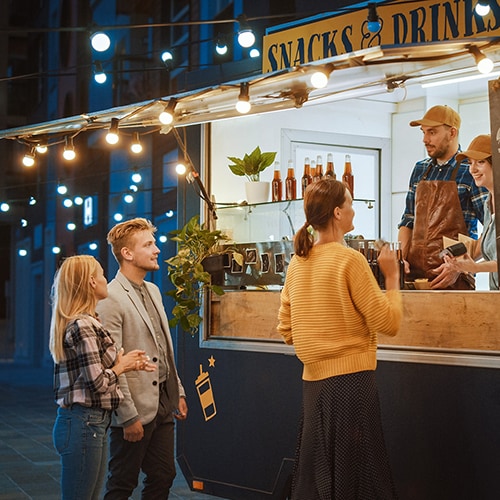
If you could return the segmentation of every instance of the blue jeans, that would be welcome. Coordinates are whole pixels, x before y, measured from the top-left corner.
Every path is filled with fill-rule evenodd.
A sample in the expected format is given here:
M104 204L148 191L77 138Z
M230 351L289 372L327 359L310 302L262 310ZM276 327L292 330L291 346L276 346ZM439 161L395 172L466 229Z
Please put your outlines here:
M61 482L61 499L66 500L92 500L99 499L106 471L108 449L107 438L107 430L110 424L111 412L103 409L85 407L75 403L71 408L59 408L53 430L53 439L54 445L61 458L62 471Z

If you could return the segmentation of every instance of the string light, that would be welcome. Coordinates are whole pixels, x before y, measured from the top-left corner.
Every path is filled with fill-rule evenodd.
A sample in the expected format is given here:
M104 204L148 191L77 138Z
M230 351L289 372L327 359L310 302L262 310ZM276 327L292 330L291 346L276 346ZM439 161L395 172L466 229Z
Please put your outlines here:
M171 51L167 50L161 54L161 59L164 64L169 71L172 69L173 65L173 55Z
M106 136L106 142L108 142L108 144L114 145L118 143L119 139L118 130L119 124L119 120L116 118L112 118L109 130Z
M227 44L223 35L219 34L216 40L216 44L215 49L216 53L220 55L224 55L228 52L228 48Z
M66 194L68 190L66 186L63 184L61 184L57 186L57 190L58 194L63 195L65 195Z
M142 152L143 148L139 138L139 133L134 131L133 135L133 139L131 144L130 149L134 154L138 154Z
M478 15L483 16L484 16L488 15L491 9L490 8L490 1L488 0L478 0L478 1L475 7L475 11Z
M68 161L72 161L76 158L76 154L74 148L73 142L73 138L69 137L66 137L65 142L65 144L63 154L63 158Z
M239 113L244 114L248 113L250 111L251 107L249 95L249 86L248 82L243 82L240 86L240 91L237 103L236 104L236 109Z
M175 168L176 173L179 175L183 175L185 174L187 170L185 165L182 163L178 163Z
M106 33L102 32L96 32L91 35L90 40L92 48L98 52L104 52L109 49L110 45L111 45L111 41L109 37Z
M369 3L368 6L368 14L367 21L368 25L368 30L373 33L377 33L381 28L381 25L379 16L378 16L375 3Z
M174 111L177 104L177 100L174 98L172 98L165 107L158 117L160 122L165 125L169 125L173 122L174 118Z
M94 75L94 79L98 84L102 84L106 82L107 78L107 76L103 69L102 64L100 61L96 61L95 64Z
M136 184L141 182L142 181L142 177L140 173L138 172L134 172L131 176L131 180ZM135 187L137 188L136 185Z
M480 73L486 74L490 73L493 69L494 64L492 60L487 57L484 53L482 53L478 47L472 44L469 48L470 53L472 54L476 62L477 68Z
M239 24L239 31L237 37L238 42L241 47L246 48L252 47L256 40L255 35L253 31L248 24L246 16L243 14L238 16L237 20Z
M324 68L320 70L316 70L310 77L311 84L314 88L318 89L326 87L330 75L333 70L334 66L330 63L326 64Z
M22 161L23 165L27 167L32 167L35 163L35 148L31 148L30 151L25 154Z
M47 144L41 143L37 145L36 148L35 147L37 153L41 154L45 154L48 150Z

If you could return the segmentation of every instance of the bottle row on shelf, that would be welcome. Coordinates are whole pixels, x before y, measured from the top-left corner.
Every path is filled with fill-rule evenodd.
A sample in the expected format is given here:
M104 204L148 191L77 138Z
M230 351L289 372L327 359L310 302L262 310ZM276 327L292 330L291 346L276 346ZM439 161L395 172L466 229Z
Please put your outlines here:
M298 187L293 160L288 160L287 175L283 184L279 162L275 162L273 179L271 187L272 193L272 201L293 200L298 198ZM327 158L326 169L323 174L323 160L321 155L317 156L316 160L312 160L308 157L305 158L304 163L303 174L300 180L301 196L302 198L308 185L325 177L335 179L337 178L332 153L328 153ZM346 185L354 199L354 176L352 170L351 158L349 154L345 154L344 170L342 176L342 180Z

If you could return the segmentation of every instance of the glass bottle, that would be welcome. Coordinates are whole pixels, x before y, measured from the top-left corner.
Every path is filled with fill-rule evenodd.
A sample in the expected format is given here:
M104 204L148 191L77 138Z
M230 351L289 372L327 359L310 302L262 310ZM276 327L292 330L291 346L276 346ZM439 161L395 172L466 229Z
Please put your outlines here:
M335 180L336 179L336 175L334 167L333 157L333 153L328 153L327 158L327 164L326 168L325 177L327 177Z
M323 175L323 164L322 157L321 155L317 155L316 162L316 167L315 172L313 175L313 181L317 181L322 179Z
M297 191L295 174L292 160L289 160L288 163L287 176L285 180L285 184L286 200L292 200L296 199Z
M376 249L373 241L369 241L368 244L368 251L367 255L368 263L377 282L378 284L379 282L380 272L378 264L377 255L377 251Z
M354 198L354 177L352 171L351 158L349 154L345 154L345 161L344 172L342 178L342 180L346 185L350 192L352 197Z
M274 202L282 200L283 191L281 175L280 169L280 165L277 160L274 165L274 174L273 179L271 184L272 190L272 201Z
M402 254L402 245L400 241L398 241L394 243L394 244L400 272L400 290L403 290L405 287L405 269L404 260Z
M306 189L308 185L312 183L312 178L310 168L310 161L309 157L305 157L304 162L304 170L303 175L301 179L301 189L302 197L304 197L304 194Z
M310 170L313 182L317 179L315 179L316 173L316 162L315 160L311 160L311 163Z

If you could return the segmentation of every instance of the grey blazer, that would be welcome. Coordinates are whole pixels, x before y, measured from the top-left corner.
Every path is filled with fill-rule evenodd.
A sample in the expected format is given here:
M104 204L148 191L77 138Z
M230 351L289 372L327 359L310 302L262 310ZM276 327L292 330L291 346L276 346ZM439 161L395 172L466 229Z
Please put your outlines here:
M115 341L119 350L123 346L125 353L135 349L142 349L154 361L158 359L159 351L153 327L141 298L124 275L119 270L117 276L108 284L108 297L98 303L97 310L100 319ZM114 413L113 418L113 425L118 426L128 425L139 419L143 425L151 422L158 412L159 391L158 370L153 372L137 371L128 372L120 376L120 387L124 395L124 399ZM169 364L173 369L178 382L178 394L169 396L174 409L178 407L179 396L185 396L185 392L177 373L173 356L173 346L167 318L163 304L160 290L154 283L144 282L155 306L158 311L163 329L165 333L171 358Z

